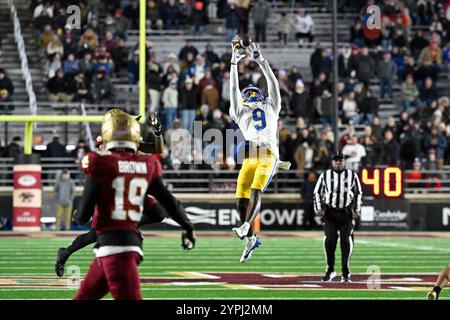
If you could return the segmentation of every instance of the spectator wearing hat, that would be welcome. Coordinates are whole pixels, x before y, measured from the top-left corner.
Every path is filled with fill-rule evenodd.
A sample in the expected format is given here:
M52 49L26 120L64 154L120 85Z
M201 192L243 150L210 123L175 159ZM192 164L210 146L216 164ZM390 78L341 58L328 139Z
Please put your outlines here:
M151 0L147 1L147 12L146 17L151 29L153 29L162 30L164 25L163 24L162 16L161 15L161 11L156 1L154 0Z
M12 101L12 99L14 92L14 86L11 80L7 75L4 69L0 67L0 102L7 102Z
M190 31L191 35L195 36L199 36L203 34L204 26L208 24L209 23L208 12L207 14L205 3L201 1L195 1L190 17L191 30Z
M114 16L115 22L116 32L115 36L122 38L127 39L127 32L130 27L130 23L128 19L123 15L122 16L122 11L120 8L116 8L114 12Z
M38 42L39 41L44 30L47 25L50 26L54 23L51 17L50 18L47 11L41 11L43 12L39 15L33 18L32 23L33 26L35 30L35 38Z
M297 119L302 118L308 123L312 122L314 116L313 111L311 100L309 93L305 90L305 86L302 80L298 79L296 83L294 92L290 100L290 107L294 114Z
M195 87L191 78L187 78L184 83L184 85L179 91L179 105L181 116L182 128L189 130L192 134L193 128L195 117L195 111L197 104L197 90Z

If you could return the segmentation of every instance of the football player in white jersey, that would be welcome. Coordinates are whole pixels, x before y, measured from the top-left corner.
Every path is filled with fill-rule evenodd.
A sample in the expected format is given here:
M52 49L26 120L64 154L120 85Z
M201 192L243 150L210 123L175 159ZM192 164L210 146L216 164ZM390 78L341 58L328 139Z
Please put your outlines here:
M244 160L238 176L236 191L237 205L241 218L242 226L232 229L236 236L246 240L243 252L240 261L244 262L251 258L252 251L260 245L260 239L253 233L252 223L260 211L262 193L266 190L272 178L277 172L278 168L289 169L290 163L279 160L277 125L281 106L281 99L278 81L269 64L262 56L259 44L252 43L244 49L245 54L240 54L238 45L232 44L232 55L230 77L230 116L238 125L245 139L249 142L250 148ZM259 87L249 86L240 91L238 75L238 62L247 56L258 64L267 82L268 95L267 98Z

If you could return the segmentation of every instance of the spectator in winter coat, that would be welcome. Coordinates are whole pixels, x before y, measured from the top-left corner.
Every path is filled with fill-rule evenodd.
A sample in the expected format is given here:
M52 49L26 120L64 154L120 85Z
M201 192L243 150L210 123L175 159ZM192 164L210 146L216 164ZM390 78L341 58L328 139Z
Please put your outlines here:
M448 145L447 140L443 134L439 132L437 128L433 126L430 133L425 136L424 144L424 148L427 153L432 149L436 150L436 155L439 163L443 164L443 161L444 155Z
M192 10L190 19L191 27L190 33L195 36L198 35L202 35L204 28L205 25L209 23L208 12L207 14L206 8L204 4L204 2L199 1L195 1L194 6Z
M179 110L180 108L182 127L188 130L192 133L193 132L193 128L195 117L195 112L197 105L197 90L194 86L192 78L187 78L184 83L184 85L179 91Z
M384 136L385 139L383 144L382 161L383 164L391 165L395 165L397 164L397 160L399 157L399 152L400 148L398 143L397 142L394 138L394 133L390 130L386 130Z
M49 79L47 83L47 88L49 92L49 100L53 102L68 102L72 101L75 88L73 82L69 77L65 75L63 69L58 69L55 76Z
M3 68L0 68L0 91L3 91L3 95L4 95L1 101L12 101L12 99L14 92L14 86L12 82L8 76Z
M210 110L214 110L218 108L219 106L219 93L217 87L215 87L212 81L213 80L206 80L206 85L201 95L201 104L207 104L210 108Z
M266 26L270 16L270 6L266 0L258 0L255 5L254 9L252 10L254 26L255 34L255 42L266 42Z
M424 87L420 90L419 100L420 98L421 103L428 105L431 105L433 101L436 101L439 97L439 96L435 88L434 89L433 80L430 78L426 78L424 83Z
M63 158L68 156L66 149L66 148L59 140L59 136L54 136L51 142L47 144L47 148L45 152L45 157L56 158Z
M226 40L230 43L234 36L238 33L240 25L239 13L234 0L230 0L228 6L225 10L225 25L227 36Z
M395 63L391 58L391 54L389 52L385 52L383 56L383 60L378 63L377 70L377 75L380 81L381 93L381 98L384 99L385 94L386 90L389 96L393 100L393 80L397 73L397 67Z
M179 29L180 27L180 10L179 6L176 2L175 0L170 0L164 4L162 10L165 30Z
M282 11L279 21L275 24L278 25L278 41L286 45L287 44L287 40L291 29L291 26L294 26L294 24L291 17L289 13L283 12Z
M362 48L360 56L357 58L356 63L356 77L359 81L363 83L365 88L367 89L369 85L369 83L375 72L375 64L373 59L369 54L369 50L367 47L363 47L365 48Z
M170 82L169 86L163 91L162 98L162 102L164 107L165 119L165 127L168 128L172 127L172 124L177 115L178 103L178 99L177 80L173 78Z
M360 124L365 123L371 124L373 121L374 116L378 113L379 103L377 98L373 96L372 90L368 89L365 93L364 97L359 105L359 122Z
M414 81L413 75L409 74L406 79L401 85L402 99L403 112L407 112L410 107L417 107L419 104L419 91Z
M314 115L311 100L309 94L305 89L304 82L298 79L296 84L295 89L290 101L290 107L294 114L296 118L302 118L308 123L312 122Z
M109 77L106 73L105 69L101 67L97 72L94 78L92 85L92 92L94 103L99 104L106 102L111 104L114 100L114 91L113 86Z

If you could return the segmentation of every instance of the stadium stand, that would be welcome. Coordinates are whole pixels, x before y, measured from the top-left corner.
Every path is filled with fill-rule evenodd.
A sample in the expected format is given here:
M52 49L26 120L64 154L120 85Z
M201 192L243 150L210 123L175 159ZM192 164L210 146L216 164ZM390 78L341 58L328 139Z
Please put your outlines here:
M433 22L421 13L423 9L412 1L387 1L383 3L382 35L378 43L365 37L359 17L367 1L341 1L338 24L340 79L339 88L341 131L339 146L346 149L355 164L361 158L363 165L381 165L396 164L414 170L420 161L422 167L437 172L429 174L439 176L445 187L446 180L443 171L450 163L448 113L450 86L448 80L449 48L449 22L445 16L448 1L436 1L433 9L438 16ZM135 1L89 2L83 8L82 31L68 30L58 1L46 8L53 12L53 18L41 17L40 1L33 2L29 8L26 1L16 1L24 28L33 79L39 99L39 112L43 114L80 114L80 101L84 102L88 114L99 114L113 104L122 105L130 112L136 113L138 100L137 73L138 56L137 52L138 34ZM271 2L267 29L267 42L262 44L264 54L271 62L278 76L283 97L282 118L280 122L280 150L283 156L294 164L294 171L278 178L281 182L275 188L288 186L292 178L303 179L303 173L313 168L320 169L327 165L334 139L330 125L331 88L329 78L331 71L331 13L328 1L311 1L305 9L314 23L312 43L305 42L300 49L293 20L290 26L285 20L297 16L300 4L288 2ZM199 92L195 102L196 119L222 129L234 126L227 115L227 66L229 62L225 8L232 5L222 1L164 4L149 0L147 4L147 33L149 108L165 114L162 100L169 83L177 81L179 96L187 78L191 78ZM80 124L68 124L58 127L38 124L36 133L42 137L40 144L45 145L56 133L72 150L79 138L85 139L85 128ZM72 96L64 102L48 102L46 87L51 69L55 72L59 66L68 72ZM49 60L48 47L39 48L38 31L44 30L47 23L52 23L52 32L58 34L64 50L60 61ZM178 179L173 188L189 188L189 176L171 148L161 156L162 164ZM99 92L112 91L115 95L107 97L105 104L94 98L96 84L89 81L97 69L104 70L114 89L107 84L100 85ZM212 177L219 169L233 170L235 165L231 159L224 159L221 164L196 168L188 166L191 170L206 169L204 190L211 189ZM242 71L241 86L252 83L264 87L254 66L249 63ZM288 43L281 43L278 34L283 24ZM9 139L21 133L18 125L8 131ZM250 9L249 34L254 37L253 13ZM27 105L16 104L15 114L23 113ZM20 79L16 78L18 94L17 101L26 101L20 95ZM245 2L236 0L237 11L244 10ZM425 33L425 40L415 37L422 29ZM7 38L3 42L4 51L11 47ZM381 83L389 93L381 97ZM181 11L178 21L172 17L176 10ZM199 27L194 35L191 20ZM170 129L176 129L180 122L175 121ZM11 63L14 67L14 53L10 52ZM2 22L0 28L8 28L8 22ZM82 75L77 72L80 68L87 71ZM92 125L92 132L98 131L97 125ZM37 65L38 61L49 61L49 63ZM191 9L194 13L193 21L189 15ZM405 81L410 73L413 79Z

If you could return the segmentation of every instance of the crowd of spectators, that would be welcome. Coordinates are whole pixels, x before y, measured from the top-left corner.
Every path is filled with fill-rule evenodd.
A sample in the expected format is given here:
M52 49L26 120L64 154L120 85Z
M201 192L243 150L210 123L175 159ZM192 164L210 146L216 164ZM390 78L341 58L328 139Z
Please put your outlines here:
M339 123L348 126L338 143L352 168L357 169L362 165L400 165L408 169L423 168L441 170L445 164L450 164L450 126L449 97L438 89L450 73L450 1L423 0L419 1L377 1L382 10L381 31L378 38L369 37L363 25L365 8L376 1L339 1L341 10L356 3L362 5L361 14L350 27L351 41L341 49L338 57L339 71L338 95ZM138 0L124 1L80 1L83 29L74 31L68 23L63 1L32 1L33 20L39 45L48 58L49 79L47 85L50 101L88 101L97 103L114 101L114 90L110 79L116 74L128 74L128 84L136 84L138 80L139 53L137 43L131 50L125 47L128 29L138 29ZM148 43L147 80L150 111L157 111L162 116L166 137L175 130L183 128L193 132L193 121L201 121L204 130L214 128L224 131L236 127L228 115L230 78L229 69L231 52L229 48L219 55L211 43L204 48L196 46L195 41L187 40L181 50L164 57L157 56ZM272 66L279 81L282 100L281 118L279 122L280 158L291 161L300 178L308 169L321 170L329 165L330 155L334 150L332 88L332 56L329 50L317 44L310 58L312 81L306 81L297 66L285 70ZM266 22L271 19L277 22L279 41L286 44L292 27L300 47L306 38L311 47L314 41L314 20L303 8L292 14L274 15L267 1L228 0L217 2L217 18L224 18L225 36L229 41L237 32L248 32L250 20L254 25L252 38L261 42L267 41ZM170 30L189 25L191 35L201 35L209 21L208 1L160 1L148 0L147 5L147 26L153 29ZM215 170L232 169L236 167L235 159L224 156L227 147L216 151L214 164L206 166L183 163L177 156L176 147L167 141L167 149L160 157L165 168L182 169L211 168ZM245 61L239 64L239 84L241 88L253 84L266 90L265 80L255 62ZM394 104L399 112L381 126L380 103ZM198 157L198 150L193 152L192 159ZM99 14L107 16L100 22Z

